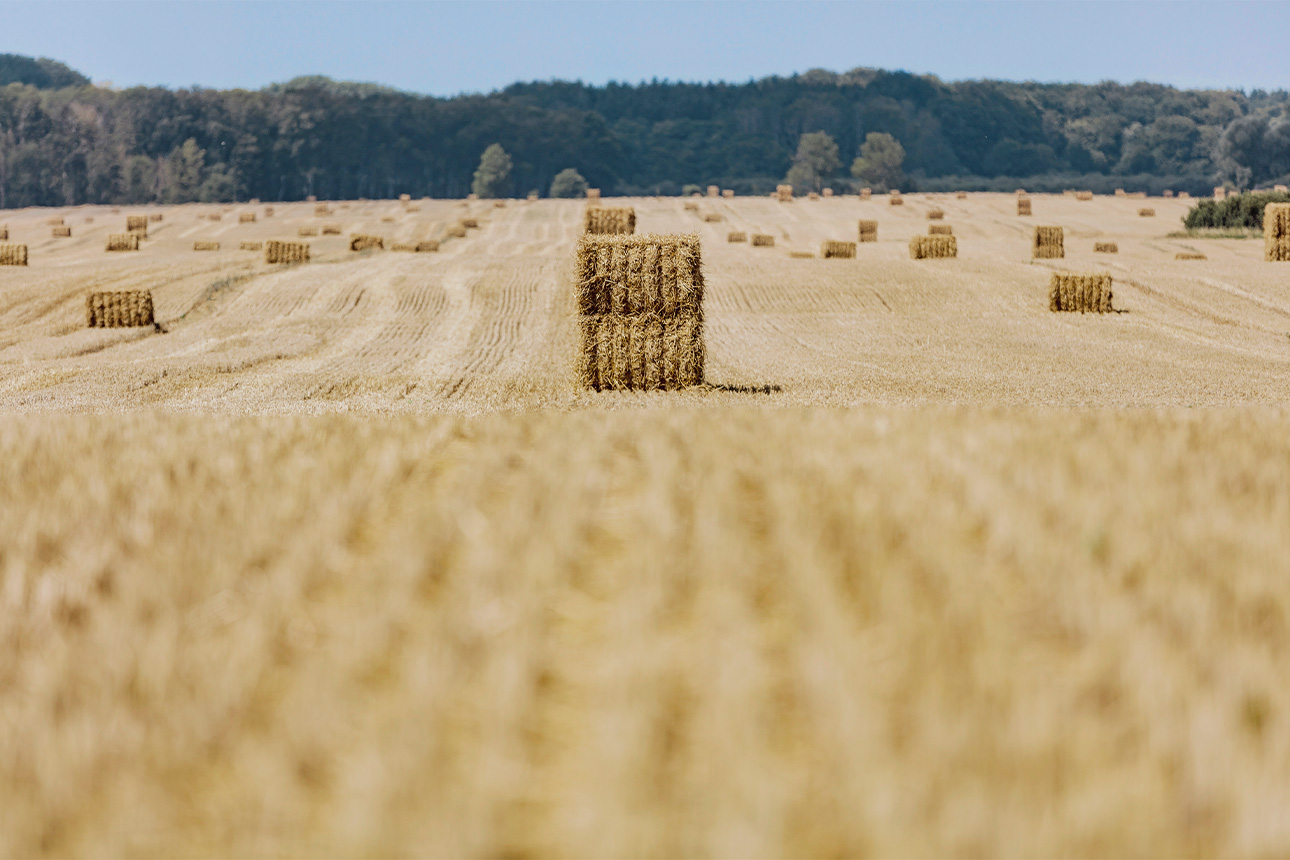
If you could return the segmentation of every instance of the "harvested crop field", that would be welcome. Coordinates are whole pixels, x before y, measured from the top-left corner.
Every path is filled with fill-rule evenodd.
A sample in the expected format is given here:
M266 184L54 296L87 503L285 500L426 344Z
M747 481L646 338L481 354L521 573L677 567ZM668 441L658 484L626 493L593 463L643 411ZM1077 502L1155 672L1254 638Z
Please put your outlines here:
M787 206L768 198L706 198L722 222L697 220L680 199L633 198L637 234L698 232L704 269L705 385L677 392L588 392L575 377L579 333L572 272L586 201L487 202L355 202L333 214L344 234L311 237L309 263L271 265L239 243L289 240L316 221L313 204L276 204L273 219L209 221L210 206L166 206L135 254L104 252L121 219L104 209L6 211L11 243L28 245L28 263L0 275L0 681L0 854L585 856L1056 855L1283 855L1290 851L1290 690L1282 681L1290 653L1290 293L1257 239L1169 239L1189 201L1153 197L1157 218L1139 218L1137 199L1030 194L1036 217L1018 220L1014 194L916 195L899 207L845 195ZM1049 312L1052 273L1111 274L1115 311L1095 314ZM150 290L155 328L87 328L87 294ZM957 258L910 260L933 207L954 225ZM792 259L853 231L859 218L881 222L853 259ZM440 240L436 254L350 253L348 236L368 232L398 246ZM1032 259L1034 223L1064 227L1065 259ZM774 248L725 241L731 231L774 236ZM54 216L74 216L72 238L50 237ZM464 239L450 235L462 217L479 221Z

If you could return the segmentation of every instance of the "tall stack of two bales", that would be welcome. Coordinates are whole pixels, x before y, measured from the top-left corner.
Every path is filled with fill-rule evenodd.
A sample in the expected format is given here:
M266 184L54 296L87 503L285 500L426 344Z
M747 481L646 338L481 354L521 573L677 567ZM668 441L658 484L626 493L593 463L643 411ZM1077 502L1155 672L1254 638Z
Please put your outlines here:
M1064 232L1061 226L1036 226L1033 234L1032 259L1055 259L1064 258Z
M1290 203L1267 203L1264 209L1263 220L1265 244L1265 261L1290 261Z
M595 390L675 390L703 382L706 351L703 330L703 278L700 243L697 235L611 235L585 234L579 241L576 254L575 286L579 315L581 347L576 363L580 385Z

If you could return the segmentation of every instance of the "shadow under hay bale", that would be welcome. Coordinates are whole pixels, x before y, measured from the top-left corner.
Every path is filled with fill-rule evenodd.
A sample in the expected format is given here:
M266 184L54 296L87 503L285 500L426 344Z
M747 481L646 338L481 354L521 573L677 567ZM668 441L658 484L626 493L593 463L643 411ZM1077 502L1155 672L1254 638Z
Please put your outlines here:
M931 235L922 236L916 235L911 238L909 243L910 259L924 259L957 258L957 242L955 236Z
M1097 273L1088 273L1084 274L1055 272L1051 276L1049 290L1049 310L1056 312L1104 313L1112 312L1112 278L1109 274Z
M306 243L271 240L265 243L265 261L269 264L283 264L306 263L310 261L310 245Z
M858 241L862 243L877 242L878 238L878 220L860 219L858 222Z
M833 258L850 259L854 259L856 255L857 243L848 241L826 240L822 242L820 256L826 259Z
M384 241L383 237L364 234L352 234L349 243L349 250L353 252L361 251L371 249L384 249Z
M1064 232L1061 226L1038 226L1034 229L1032 248L1032 259L1051 259L1064 258Z
M774 247L775 243L774 236L767 234L752 234L750 244L755 247Z
M24 244L4 244L0 246L0 266L28 266L28 246Z
M1095 253L1118 253L1118 244L1115 242L1095 242L1093 249Z
M90 293L87 297L87 325L92 328L137 327L155 325L152 295L149 290L130 290L128 291L102 292Z
M952 235L953 233L951 225L943 224L934 224L928 226L928 235Z
M137 234L129 233L123 233L121 234L109 234L106 247L106 251L110 252L125 251L138 251L140 247L140 238Z
M636 215L633 207L602 207L589 205L584 214L584 232L590 234L613 235L631 235L635 233Z
M1264 240L1264 261L1290 261L1290 203L1269 203L1265 205L1263 216Z
M703 334L703 280L700 244L697 236L653 235L632 236L584 234L576 250L575 289L580 320L581 346L576 367L580 385L595 390L673 390L702 383L705 354Z
M727 234L727 239L728 243L743 243L747 242L747 233L740 231L732 231Z

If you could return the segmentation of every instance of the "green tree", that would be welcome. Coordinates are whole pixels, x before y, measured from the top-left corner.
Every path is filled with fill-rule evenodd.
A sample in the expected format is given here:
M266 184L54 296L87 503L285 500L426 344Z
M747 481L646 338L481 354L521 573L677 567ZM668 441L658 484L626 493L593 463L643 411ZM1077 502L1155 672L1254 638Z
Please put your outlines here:
M852 176L882 192L903 185L903 167L905 151L901 143L889 134L878 132L872 132L867 135L851 168Z
M166 203L180 203L197 201L202 184L205 165L205 151L199 147L194 138L189 138L172 152L168 159L168 176L164 196Z
M584 196L589 186L584 177L572 168L566 168L555 176L551 185L549 195L554 198L576 198Z
M796 153L785 180L796 188L805 188L819 192L825 181L833 176L840 166L838 146L832 137L824 131L801 135Z
M512 162L511 158L499 144L495 143L488 146L484 151L472 182L472 191L482 198L494 198L507 196L510 185Z

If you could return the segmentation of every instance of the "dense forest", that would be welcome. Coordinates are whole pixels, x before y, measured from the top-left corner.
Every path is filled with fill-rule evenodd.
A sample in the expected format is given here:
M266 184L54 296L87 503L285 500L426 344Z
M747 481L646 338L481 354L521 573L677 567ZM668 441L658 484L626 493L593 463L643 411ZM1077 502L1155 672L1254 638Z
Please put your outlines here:
M803 133L824 132L836 142L841 164L828 183L842 189L853 183L849 168L870 133L891 134L903 147L905 188L930 190L1026 188L1037 191L1067 188L1206 191L1217 183L1247 188L1290 179L1290 121L1287 92L1195 91L1148 83L1082 85L940 80L931 76L863 69L842 73L823 71L737 83L696 84L661 81L593 86L575 82L520 83L490 94L437 98L313 76L254 90L95 87L86 77L55 61L0 55L0 208L74 204L293 199L465 195L485 147L498 142L512 160L505 187L513 195L547 190L558 171L572 167L605 192L675 194L689 185L718 184L744 193L765 192L786 176Z

